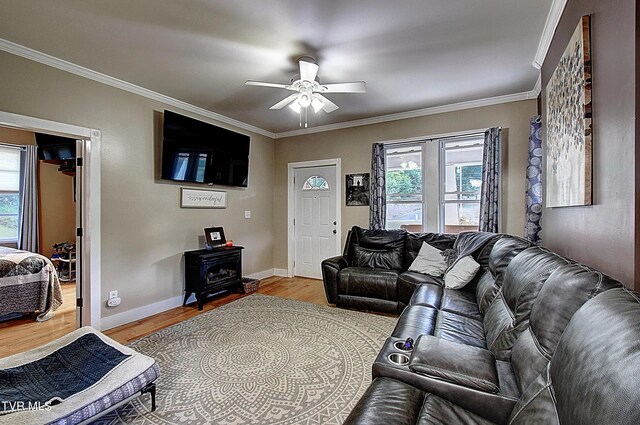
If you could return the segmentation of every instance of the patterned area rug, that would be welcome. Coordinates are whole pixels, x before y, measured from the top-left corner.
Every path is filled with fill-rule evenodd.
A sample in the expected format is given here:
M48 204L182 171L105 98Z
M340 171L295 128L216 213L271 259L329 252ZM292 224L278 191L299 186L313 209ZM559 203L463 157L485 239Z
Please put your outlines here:
M254 294L155 333L132 343L131 347L157 360L162 373L158 381L158 410L150 413L148 397L132 402L99 421L100 424L301 424L341 424L371 382L371 366L384 341L391 333L396 320L392 318L322 306L258 294Z

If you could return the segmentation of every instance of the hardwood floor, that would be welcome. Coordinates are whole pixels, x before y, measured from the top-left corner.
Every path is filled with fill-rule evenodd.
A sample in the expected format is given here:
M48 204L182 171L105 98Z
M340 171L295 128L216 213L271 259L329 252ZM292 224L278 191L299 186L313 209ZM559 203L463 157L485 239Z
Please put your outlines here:
M0 358L13 354L25 351L51 341L75 329L75 284L63 284L62 288L65 302L55 313L53 318L45 322L36 322L34 314L0 324ZM121 343L125 344L149 334L246 296L239 293L231 293L205 302L203 311L198 311L195 305L176 308L103 332ZM295 277L293 278L271 277L262 280L258 292L263 294L323 305L327 305L322 280Z
M13 354L25 351L44 344L60 337L74 330L76 326L76 288L74 283L65 283L61 285L63 297L63 305L56 310L54 316L46 322L36 322L36 313L29 314L22 317L4 322L0 322L0 358Z
M202 311L198 311L195 304L184 307L178 307L138 321L105 331L104 333L122 344L126 344L134 340L202 313L216 308L246 296L239 293L232 293L206 302ZM258 293L323 305L327 305L322 281L318 280L296 277L292 278L270 277L261 281Z

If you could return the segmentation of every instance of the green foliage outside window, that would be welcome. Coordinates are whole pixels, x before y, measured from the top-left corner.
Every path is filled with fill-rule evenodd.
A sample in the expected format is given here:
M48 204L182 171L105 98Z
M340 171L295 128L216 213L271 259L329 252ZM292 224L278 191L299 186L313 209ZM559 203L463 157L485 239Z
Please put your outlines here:
M386 177L387 195L416 194L421 194L422 190L422 171L419 169L410 169L406 170L398 170L388 171Z
M0 194L0 214L7 214L5 215L0 215L0 239L13 239L17 238L18 226L19 198L19 194Z
M477 193L479 197L480 189L480 184L482 180L482 165L467 165L463 166L455 166L456 182L456 190L459 192L464 192Z
M0 214L18 214L19 208L19 198L18 194L0 194Z

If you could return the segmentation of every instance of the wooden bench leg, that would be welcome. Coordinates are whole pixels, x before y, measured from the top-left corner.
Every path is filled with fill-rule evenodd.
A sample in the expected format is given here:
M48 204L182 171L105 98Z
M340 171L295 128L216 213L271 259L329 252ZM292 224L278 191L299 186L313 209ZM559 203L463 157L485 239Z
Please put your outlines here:
M152 383L147 384L141 391L141 395L146 393L150 393L151 397L151 411L155 411L156 409L156 384L152 382Z

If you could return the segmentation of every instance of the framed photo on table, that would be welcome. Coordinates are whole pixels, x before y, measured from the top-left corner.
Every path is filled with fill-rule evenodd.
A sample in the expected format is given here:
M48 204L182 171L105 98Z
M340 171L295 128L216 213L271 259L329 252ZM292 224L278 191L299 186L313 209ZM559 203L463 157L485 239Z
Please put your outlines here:
M223 227L212 227L208 228L205 228L204 231L207 245L210 247L224 246L226 244L226 240L224 232Z

